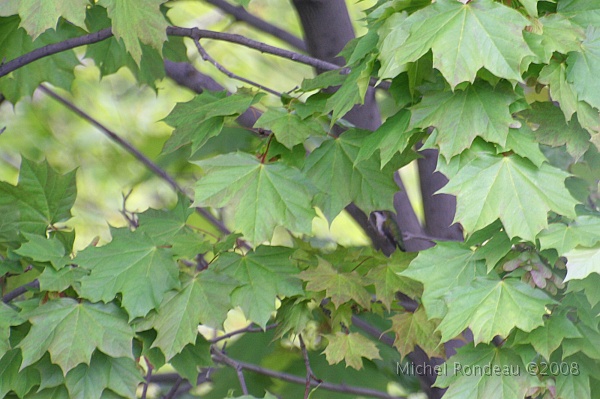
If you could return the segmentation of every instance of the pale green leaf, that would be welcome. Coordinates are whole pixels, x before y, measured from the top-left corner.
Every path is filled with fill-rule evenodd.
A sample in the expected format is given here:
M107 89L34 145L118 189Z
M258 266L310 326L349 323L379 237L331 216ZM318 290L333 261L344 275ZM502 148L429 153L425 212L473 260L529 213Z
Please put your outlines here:
M399 21L410 33L403 43L390 49L395 55L395 65L388 65L386 70L396 70L405 63L417 61L430 50L433 52L433 66L440 71L453 88L460 83L466 81L473 82L479 69L484 67L496 76L520 82L524 59L532 54L523 37L523 30L530 22L517 11L491 0L473 0L465 4L454 0L440 0L429 6L416 12L403 21ZM404 37L400 29L397 41Z
M579 99L587 102L592 106L596 108L600 108L600 82L597 78L600 74L600 27L587 27L585 34L585 38L581 46L580 51L574 51L570 53L567 59L567 81L572 84L576 91Z
M362 145L364 137L367 132L358 130L348 130L338 138L326 141L318 148L310 154L306 160L304 171L309 178L321 191L316 197L317 204L330 222L352 201L367 214L376 210L393 210L393 197L398 188L393 178L395 169L390 162L381 170L379 157L375 155L363 161L356 163L359 151Z
M326 296L330 298L336 308L352 300L353 300L366 309L370 309L370 305L371 297L369 293L364 287L369 281L364 282L361 276L354 271L350 273L344 273L334 269L330 263L322 259L319 259L319 265L315 268L308 269L300 273L299 277L308 282L306 288L307 290L316 292L325 291Z
M232 308L230 301L230 295L237 283L226 276L215 273L210 270L206 270L192 278L186 278L180 290L168 292L153 319L153 327L157 332L157 337L151 346L160 348L168 361L183 349L186 345L194 343L198 334L198 325L203 324L216 328L220 327L227 316L227 312Z
M552 223L543 231L537 236L540 241L540 248L545 249L555 248L560 255L572 250L579 245L586 247L594 246L600 239L600 217L596 217L589 215L584 215L576 217L570 224L556 223Z
M436 357L445 358L445 353L444 346L441 341L441 334L436 330L438 323L428 320L424 310L421 306L413 313L409 312L399 313L395 315L391 318L392 324L392 330L395 334L394 346L398 349L402 357L405 357L413 351L417 345L430 357Z
M552 57L555 52L559 52L563 54L567 54L572 51L578 51L585 32L579 27L573 24L570 20L559 14L549 14L537 19L532 20L532 25L531 30L524 31L524 36L531 50L536 54L537 58L536 63L548 64Z
M564 362L570 366L568 367L574 366L572 373L569 367L570 372L564 373L559 373L555 376L556 384L556 391L557 397L562 398L593 399L591 390L589 373L586 367L576 361L572 362L565 358Z
M518 129L510 129L509 132L506 143L505 148L498 149L498 153L508 152L509 150L522 157L528 159L538 167L548 160L547 159L542 152L534 134L527 125L523 125Z
M40 359L47 350L50 354L52 362L60 366L65 374L81 363L89 364L94 350L98 349L110 357L125 357L133 359L132 348L133 331L127 323L127 316L115 304L91 304L87 302L79 302L70 298L62 298L45 303L26 315L32 326L25 338L18 345L23 355L22 369Z
M568 123L571 119L572 115L578 110L578 98L574 88L571 84L567 82L566 65L552 60L549 64L544 66L540 72L538 79L540 83L547 84L549 87L551 97L553 101L557 101Z
M482 342L490 342L497 334L505 338L511 331L515 327L527 332L543 324L542 316L546 313L546 305L555 302L541 290L533 288L519 280L512 279L500 280L485 278L479 278L474 281L469 288L454 289L447 297L448 311L438 328L442 333L442 340L445 342L461 334L466 328L470 328L473 334L475 344Z
M196 163L204 169L205 174L196 184L195 206L223 207L229 204L234 210L235 229L241 232L248 241L255 244L271 239L275 228L282 226L299 233L309 233L312 228L312 219L316 215L311 203L312 198L310 184L304 176L296 169L281 163L263 164L257 159L249 154L236 153L223 155Z
M109 389L118 394L124 397L131 398L136 396L136 389L138 384L142 382L141 374L133 359L125 358L117 358L109 357L102 353L96 351L93 355L89 365L81 364L68 372L65 379L65 384L69 393L69 398L74 399L101 399L104 390Z
M463 244L455 242L439 242L436 246L420 253L405 271L400 274L422 283L424 287L422 301L429 317L440 319L446 314L447 308L443 298L448 292L457 287L467 287L475 277L487 275L485 263L478 259L473 251Z
M406 70L406 66L396 63L396 55L400 50L401 47L409 36L409 27L402 23L408 16L406 12L401 13L396 13L387 18L378 32L380 45L380 53L378 57L381 64L379 72L379 77L383 79L388 78L393 78ZM424 10L433 11L429 7Z
M23 27L34 40L42 33L48 29L52 29L56 28L57 22L61 16L71 23L81 28L85 28L86 7L89 5L89 0L65 0L49 1L27 0L21 0L19 8L19 14L21 18L21 22L20 26Z
M109 16L112 21L112 32L117 39L122 39L128 51L139 66L142 55L142 50L140 42L151 46L157 50L162 51L163 43L167 40L166 31L168 24L160 10L160 6L166 0L140 0L130 1L108 0L100 0L98 4L106 8Z
M17 233L29 233L40 236L45 236L48 227L71 217L70 211L76 196L75 172L70 172L64 175L60 175L45 162L38 164L23 158L17 187L0 181L0 212L3 216L0 220L0 241L8 241L17 240Z
M210 265L213 270L227 274L237 280L238 287L234 290L231 296L233 306L240 306L248 318L264 328L275 309L277 296L293 296L303 293L301 282L296 275L298 270L291 258L293 252L290 248L267 246L259 246L256 250L243 255L235 253L223 253Z
M363 365L362 358L373 360L376 359L381 359L379 352L375 344L369 339L358 333L352 333L346 334L342 332L338 332L334 335L324 335L329 342L324 352L327 360L330 365L338 363L344 360L347 368L349 366L357 370L361 369Z
M499 143L502 147L506 144L509 128L513 121L509 108L510 104L516 101L517 97L509 87L501 86L493 88L486 83L479 83L469 86L464 90L440 92L425 96L421 102L411 108L411 117L410 128L425 128L433 126L437 129L437 138L435 142L446 159L458 154L470 146L475 137L479 136L490 142Z
M567 259L567 274L564 280L567 281L574 279L583 279L591 273L600 273L600 246L594 246L596 247L588 248L579 247L563 254Z
M572 21L584 28L586 28L591 25L593 26L597 26L600 19L600 4L594 1L582 0L562 0L557 3L557 11L561 14L567 16Z
M110 243L101 247L89 247L79 253L74 261L82 267L91 271L90 275L81 279L80 295L93 301L101 301L108 302L114 299L118 293L122 294L122 305L132 319L144 316L151 310L157 308L162 301L165 293L170 290L179 286L177 263L172 258L170 250L160 243L156 243L144 232L132 232L125 228L112 230L113 239Z
M323 136L325 133L321 126L316 120L312 119L303 120L296 114L290 113L283 110L272 108L263 113L253 126L256 128L264 128L272 131L278 141L290 149L296 145L301 144L310 136Z
M435 386L448 388L444 395L444 399L523 399L530 388L538 386L537 378L529 374L523 361L517 352L509 348L498 347L491 345L479 345L475 348L471 343L457 350L457 355L452 356L442 367L442 371L437 378Z
M532 242L540 231L547 227L547 213L551 210L569 217L575 217L574 208L576 203L565 187L564 182L568 174L547 164L543 164L539 168L517 156L491 156L482 153L478 158L461 169L442 190L442 192L455 194L457 198L457 210L455 220L461 223L467 232L473 232L486 226L499 218L503 224L505 230L510 238L517 236ZM530 204L537 204L533 208Z

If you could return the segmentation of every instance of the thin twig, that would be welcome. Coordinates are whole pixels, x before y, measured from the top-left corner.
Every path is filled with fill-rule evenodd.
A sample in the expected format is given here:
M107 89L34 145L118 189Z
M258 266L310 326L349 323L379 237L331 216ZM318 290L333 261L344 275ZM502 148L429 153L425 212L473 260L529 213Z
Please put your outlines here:
M299 336L300 345L304 360L305 364L306 372L305 388L304 399L308 399L310 394L311 382L313 380L319 384L323 382L322 380L317 378L313 371L311 367L307 349L301 334L297 335Z
M4 295L2 298L2 303L8 303L25 293L31 289L39 289L39 281L36 279L28 283L18 287Z
M167 34L173 36L189 37L195 40L206 39L225 41L242 45L259 51L277 56L325 70L340 70L340 73L348 74L352 71L348 68L341 68L335 64L298 53L265 44L239 35L221 32L217 32L205 30L201 30L197 28L172 27L167 27ZM14 59L0 66L0 78L15 70L44 57L85 45L92 44L109 38L113 35L109 27L106 29L86 35L41 47ZM377 84L377 79L371 78L369 85L388 90L390 86L390 82L384 81Z
M200 43L198 39L194 39L194 42L203 60L209 62L215 66L220 72L233 79L238 80L256 87L278 97L282 97L282 93L276 91L258 83L245 78L231 72L209 55Z
M151 380L153 367L149 361L146 357L144 357L148 369L145 378L145 382L144 382L142 391L141 395L141 399L146 399L147 395L148 386Z
M218 361L227 365L235 369L236 371L241 388L244 395L247 395L248 393L247 387L243 373L243 368L241 364L233 359L226 356L222 351L218 349L213 346L211 351Z
M232 362L243 369L291 383L305 385L305 378L282 372L269 369L249 363L233 360L220 351L214 349L213 353L215 354L214 360L218 363L229 365L227 361ZM406 397L392 396L385 392L377 390L341 384L336 384L325 382L319 383L312 381L310 386L319 386L320 389L337 392L384 399L406 399Z
M173 399L175 396L179 387L184 380L181 376L179 376L171 388L163 398L164 399Z
M235 20L245 22L254 27L279 39L302 51L306 51L307 49L305 42L300 38L246 11L244 7L240 6L235 6L223 0L204 0L208 3L218 8L234 17Z
M276 328L278 324L274 323L266 326L264 330L257 326L251 324L244 328L238 329L217 337L208 341L211 343L215 343L229 338L241 334L245 333L264 332Z

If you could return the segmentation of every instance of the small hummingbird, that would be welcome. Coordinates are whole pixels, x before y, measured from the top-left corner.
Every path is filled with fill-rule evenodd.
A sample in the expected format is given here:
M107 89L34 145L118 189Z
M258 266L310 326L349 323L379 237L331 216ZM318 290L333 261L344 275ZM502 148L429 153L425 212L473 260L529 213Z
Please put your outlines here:
M391 242L395 244L400 250L404 252L406 251L402 234L395 220L395 215L389 211L373 211L370 216L370 221L380 234L384 236Z

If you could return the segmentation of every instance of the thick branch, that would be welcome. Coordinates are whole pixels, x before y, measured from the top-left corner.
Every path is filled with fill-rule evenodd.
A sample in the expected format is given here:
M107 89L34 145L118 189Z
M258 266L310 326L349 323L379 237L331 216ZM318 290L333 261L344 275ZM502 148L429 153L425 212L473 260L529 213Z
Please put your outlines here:
M10 292L9 292L2 297L2 302L4 303L8 303L25 293L31 289L39 289L39 281L36 279L32 281L17 288Z
M240 6L235 6L223 0L206 0L204 1L218 8L234 17L235 20L245 22L252 26L281 40L302 51L307 51L306 45L303 40L295 36L287 31L269 23L262 19L246 11L244 7Z

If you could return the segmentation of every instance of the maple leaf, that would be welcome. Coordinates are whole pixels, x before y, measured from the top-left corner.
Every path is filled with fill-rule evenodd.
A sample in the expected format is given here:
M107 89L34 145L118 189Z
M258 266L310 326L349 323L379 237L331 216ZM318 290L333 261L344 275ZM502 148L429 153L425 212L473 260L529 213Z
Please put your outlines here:
M572 51L579 51L581 43L584 37L584 31L562 15L558 14L549 14L537 19L533 19L531 30L524 31L524 37L530 48L537 56L536 63L544 64L548 64L555 52L559 52L563 54L567 54Z
M88 0L71 0L51 1L21 0L19 8L19 15L21 18L21 22L20 26L23 27L34 40L42 33L48 29L55 28L60 17L64 18L78 27L85 28L86 9L89 2Z
M223 155L196 163L204 169L205 175L196 184L195 206L203 206L222 207L230 204L234 210L235 225L249 242L258 243L271 239L276 226L285 226L295 232L308 233L312 230L312 219L316 215L311 205L311 185L303 175L296 169L281 163L263 164L257 159L249 154L236 153Z
M55 269L58 270L66 265L70 261L69 257L65 255L65 249L62 243L57 239L48 239L42 236L24 233L23 234L28 241L22 245L19 249L15 251L17 254L28 257L39 262L50 262Z
M167 22L160 12L160 6L166 0L141 0L135 1L101 0L97 3L108 10L108 15L112 21L112 31L116 39L122 39L127 49L135 61L139 66L142 55L142 49L139 42L152 46L158 51L162 51L162 47L167 38L166 34Z
M472 0L465 4L452 0L439 0L430 6L416 12L399 23L404 26L393 40L403 39L402 29L410 32L402 44L394 46L394 59L397 66L418 60L431 49L433 53L433 66L440 71L453 88L463 81L473 82L479 69L484 67L495 76L521 82L521 73L525 58L533 54L523 38L523 30L530 22L517 11L490 0ZM397 69L388 64L386 70ZM384 40L382 52L386 49Z
M198 334L198 325L202 324L216 328L221 326L231 308L230 294L237 285L235 281L231 281L229 277L215 273L210 270L206 270L192 278L190 277L185 278L181 290L168 292L152 320L152 327L157 331L157 337L151 346L160 348L168 361L187 345L195 342Z
M470 146L475 137L479 136L490 142L495 142L502 146L506 144L509 128L513 121L509 107L517 98L513 91L502 85L493 88L486 83L478 82L461 91L457 90L453 92L439 92L425 96L421 102L411 108L411 116L410 127L426 128L432 126L437 127L437 134L435 142L446 159L450 159Z
M587 102L592 106L596 108L600 108L600 84L596 78L600 72L600 29L591 26L586 29L584 41L581 45L580 51L574 51L570 53L567 59L567 81L572 84L576 91L579 99Z
M447 297L448 311L438 328L442 333L442 341L446 342L462 333L468 327L473 333L475 345L481 342L490 342L497 334L505 338L515 326L527 332L543 324L542 316L546 313L545 306L555 302L542 291L531 287L525 283L514 279L499 280L487 278L478 278L468 287L452 291Z
M461 223L467 232L471 232L481 229L499 217L509 238L517 236L527 240L534 241L536 235L547 226L547 213L551 210L569 217L575 217L574 208L576 203L565 187L564 180L570 175L545 163L538 168L518 156L493 156L481 153L477 158L461 169L440 192L456 194L457 198L457 210L455 220ZM529 205L535 203L535 208Z
M539 385L536 377L529 374L525 365L518 352L511 349L489 345L478 345L474 348L471 343L458 349L457 354L453 356L442 366L444 371L438 375L435 386L442 388L448 388L444 395L444 399L486 399L490 398L505 399L521 399L525 397L528 390ZM489 372L482 372L489 369Z
M229 96L226 91L218 92L212 92L206 91L186 103L177 103L175 107L164 120L169 125L175 127L174 132L165 145L165 151L170 152L187 143L192 143L192 153L197 152L210 138L219 134L223 128L226 117L240 115L259 100L265 94L249 90L241 89Z
M258 246L256 250L243 255L235 253L223 253L210 265L215 271L224 273L236 279L238 283L238 287L231 294L232 305L241 307L247 317L264 328L275 309L277 295L292 296L303 293L301 282L295 275L298 271L297 267L292 263L291 257L294 251L288 248L269 246Z
M308 282L306 289L314 292L325 291L327 297L330 297L336 308L349 301L353 300L366 309L370 309L370 305L371 297L369 293L364 287L365 284L369 284L369 281L364 282L361 276L354 271L350 273L343 273L333 268L330 263L322 259L319 259L319 265L315 268L308 269L300 273L299 277Z
M398 350L403 358L411 353L417 345L430 357L436 357L445 358L445 352L444 347L441 341L441 334L436 330L438 323L428 320L424 310L421 306L413 313L409 312L399 313L391 317L392 325L391 329L395 334L394 345Z
M297 145L302 143L311 136L323 136L324 132L322 127L316 120L312 119L305 120L301 119L299 115L291 113L278 109L268 109L256 122L253 127L271 130L279 142L290 149Z
M578 110L578 101L577 94L573 86L567 81L566 70L566 64L551 60L549 64L544 66L539 74L538 82L549 85L550 93L552 100L558 102L567 122L571 120L572 115Z
M315 199L319 207L330 222L349 204L353 202L367 214L376 210L393 210L393 197L398 188L392 177L396 169L392 164L388 164L381 171L379 156L373 156L363 161L356 162L366 131L354 130L348 130L336 139L328 140L323 143L307 157L304 169L306 175L321 192L316 195Z
M10 327L12 326L21 324L23 321L17 312L2 301L0 304L0 358L6 354L10 349L9 339L10 335Z
M177 263L173 260L170 250L159 243L158 244L144 232L131 232L128 228L112 229L112 241L108 244L101 247L89 247L78 253L75 261L80 266L91 271L90 275L81 279L80 295L95 302L100 300L107 302L113 300L118 293L122 293L122 304L129 314L131 319L144 316L151 310L159 306L166 292L179 286Z
M70 172L64 175L60 175L45 162L38 164L23 158L17 187L4 182L0 182L0 214L3 215L0 222L0 240L13 241L19 241L17 233L29 233L40 236L45 237L48 227L58 222L65 221L71 217L70 210L75 200L76 195L75 172Z
M572 250L579 245L586 247L591 247L600 241L600 218L589 215L577 216L570 224L556 223L550 224L547 229L543 230L538 236L541 248L546 249L555 248L560 255Z
M24 397L32 388L40 383L40 373L33 367L26 367L22 369L19 367L22 361L21 351L18 349L13 349L6 352L0 359L0 368L2 371L2 378L0 378L0 397L7 397L8 392L12 391L19 397Z
M401 292L406 295L413 297L419 295L422 291L421 285L402 275L399 274L407 269L411 261L415 258L414 254L407 253L399 251L395 251L388 262L383 263L370 269L365 277L374 284L377 299L382 302L389 311L392 303L395 300L397 292Z
M422 301L429 317L440 319L446 314L447 308L443 298L447 293L457 287L468 286L475 277L487 275L485 265L471 249L460 243L452 242L439 242L435 247L419 253L406 270L402 272L400 276L405 276L422 283L424 287ZM430 278L433 274L437 278Z
M346 334L342 332L338 332L334 335L323 335L329 342L324 352L327 360L330 365L338 363L344 360L347 367L349 366L357 370L361 369L363 365L362 358L371 359L369 360L381 359L379 352L376 346L372 341L358 333L352 333Z
M33 326L18 346L21 350L23 358L21 365L21 370L40 359L47 350L50 354L52 362L60 366L65 374L81 363L89 364L94 350L98 349L110 357L124 357L133 359L132 348L133 331L127 323L126 315L115 304L91 304L87 302L79 302L70 298L61 298L48 302L29 312L25 316Z
M92 357L89 365L81 364L68 372L65 378L65 384L69 393L69 398L74 399L99 399L103 398L103 390L108 389L123 397L131 398L136 396L136 389L139 383L142 382L140 371L133 360L128 358L115 358L107 356L101 352L95 351Z
M515 336L515 343L522 344L530 344L546 359L550 359L551 354L558 349L564 338L581 338L581 334L574 325L572 321L568 318L565 311L557 311L545 320L545 324L529 332L525 333L519 330Z
M0 91L11 103L16 104L21 97L31 96L41 83L47 82L70 91L74 78L73 69L80 64L73 50L67 50L41 59L36 62L13 71L10 75L0 78ZM63 22L59 25L60 29L46 32L40 36L33 42L31 37L27 35L24 29L19 29L20 18L14 16L0 19L0 60L11 60L47 45L61 42L72 37L81 35L81 30L74 27L67 22Z
M565 282L574 279L582 279L592 273L600 273L600 246L594 246L596 247L588 248L578 247L564 254L567 259L567 274L564 280Z

